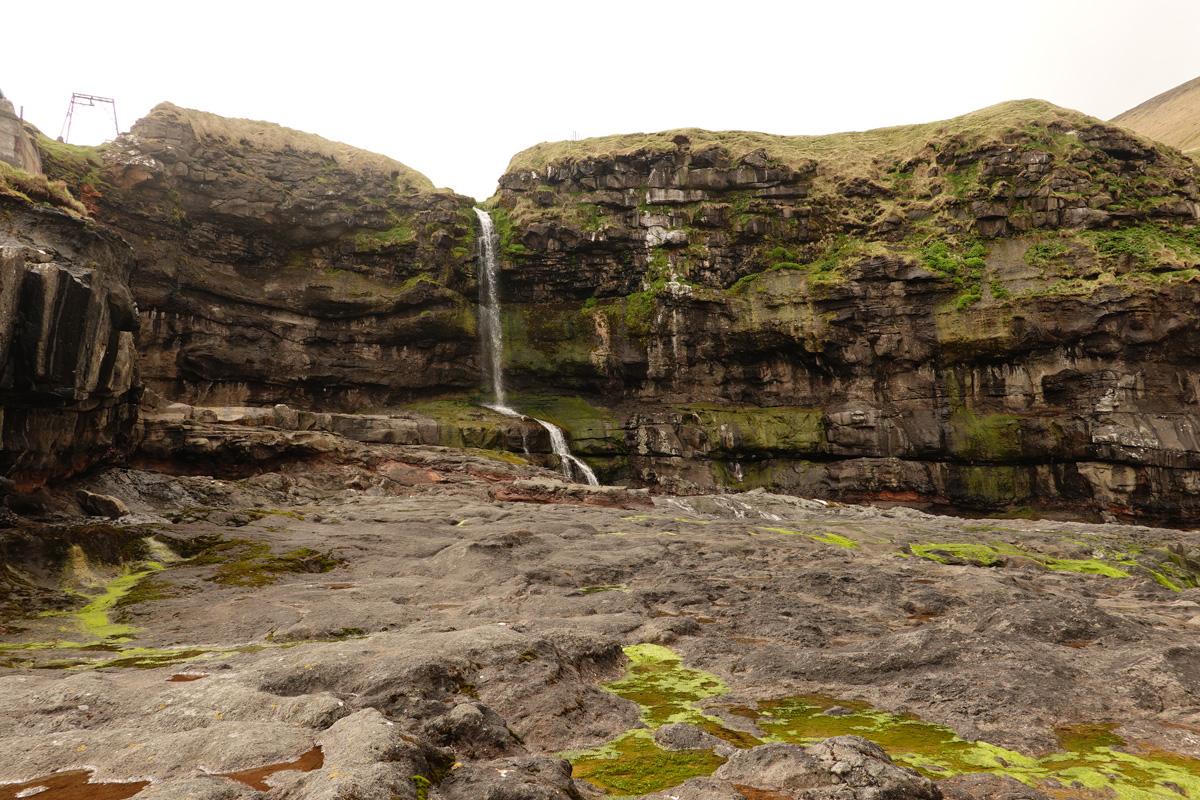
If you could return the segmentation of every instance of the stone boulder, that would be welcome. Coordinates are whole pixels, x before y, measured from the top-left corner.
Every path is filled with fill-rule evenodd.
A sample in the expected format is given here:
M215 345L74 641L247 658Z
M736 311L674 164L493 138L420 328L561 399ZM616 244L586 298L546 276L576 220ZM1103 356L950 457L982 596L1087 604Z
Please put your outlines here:
M792 744L780 743L767 744L734 753L717 771L714 777L765 791L786 791L803 800L842 798L849 800L939 800L942 794L931 781L908 769L897 766L878 745L856 736L841 736L825 740L807 748Z

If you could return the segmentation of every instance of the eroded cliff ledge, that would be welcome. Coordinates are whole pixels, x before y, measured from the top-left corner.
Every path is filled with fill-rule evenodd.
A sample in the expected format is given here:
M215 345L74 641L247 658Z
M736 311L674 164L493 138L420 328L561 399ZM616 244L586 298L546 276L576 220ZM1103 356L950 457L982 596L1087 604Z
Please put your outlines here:
M546 382L622 405L629 471L634 480L685 489L723 484L837 498L889 498L977 508L1049 506L1193 519L1199 513L1195 308L1200 298L1197 188L1193 162L1121 129L1039 101L1021 101L926 125L823 137L788 137L686 130L538 146L514 157L495 208L503 238L512 373L527 388Z

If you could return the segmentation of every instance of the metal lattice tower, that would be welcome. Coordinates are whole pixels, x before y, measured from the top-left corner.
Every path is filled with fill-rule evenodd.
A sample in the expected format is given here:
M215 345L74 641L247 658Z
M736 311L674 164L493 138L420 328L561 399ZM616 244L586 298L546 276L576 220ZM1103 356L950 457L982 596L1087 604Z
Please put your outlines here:
M111 98L102 97L83 93L73 93L59 138L65 142L69 142L70 131L74 113L77 107L93 107L106 104L110 106L115 133L119 136L120 134L115 107L115 101Z

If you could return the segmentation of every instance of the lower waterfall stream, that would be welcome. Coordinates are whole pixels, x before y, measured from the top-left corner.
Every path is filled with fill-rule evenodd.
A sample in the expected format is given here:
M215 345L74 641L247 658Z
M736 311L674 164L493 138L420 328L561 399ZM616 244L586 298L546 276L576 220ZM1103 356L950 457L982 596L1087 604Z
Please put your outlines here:
M481 235L478 240L477 251L480 263L480 310L479 321L486 368L491 380L494 402L484 406L494 411L511 417L524 418L528 416L507 405L503 381L502 356L503 352L500 307L498 296L499 262L497 255L498 236L490 215L480 208L474 208L481 225ZM560 457L564 478L593 485L600 485L596 475L586 463L571 452L562 429L552 423L529 416L548 432L553 453Z

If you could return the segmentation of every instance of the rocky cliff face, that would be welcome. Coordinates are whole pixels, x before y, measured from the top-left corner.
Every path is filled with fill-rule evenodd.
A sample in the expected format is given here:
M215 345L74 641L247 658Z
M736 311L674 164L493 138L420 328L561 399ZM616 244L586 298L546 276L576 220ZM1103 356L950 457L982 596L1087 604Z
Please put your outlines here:
M894 500L990 510L1038 508L1190 519L1200 514L1191 487L1199 483L1194 308L1200 296L1199 198L1193 162L1121 129L1036 101L1022 101L927 125L813 138L689 130L539 146L515 157L492 208L504 250L505 362L521 408L563 425L605 478L684 491L761 487L829 498ZM474 390L479 386L472 217L467 199L436 189L399 163L265 123L230 120L163 104L111 148L83 155L42 141L50 177L68 177L97 215L127 236L142 259L132 282L144 322L138 344L148 386L169 399L204 405L268 406L280 402L311 411L353 411ZM524 450L499 422L490 422L497 445ZM420 413L461 413L433 402Z
M759 486L824 497L898 499L981 508L1049 506L1193 518L1200 509L1189 488L1198 480L1195 304L1200 298L1197 187L1192 162L1121 130L1043 103L1025 102L995 107L946 123L813 139L689 131L574 143L571 155L544 145L516 157L499 194L512 341L508 358L527 387L545 381L624 404L626 451L635 480L682 487Z
M288 402L319 409L354 409L388 404L431 393L475 386L474 312L466 297L472 296L473 220L468 199L434 187L424 176L390 159L267 123L232 120L162 104L104 151L85 159L59 149L53 172L72 176L98 217L126 236L141 259L132 285L145 323L137 342L147 386L166 398L234 405Z
M32 489L51 479L69 476L109 457L129 451L141 390L133 338L138 328L138 314L127 285L135 257L127 245L110 231L61 212L0 196L0 366L0 475L15 480L18 489Z

